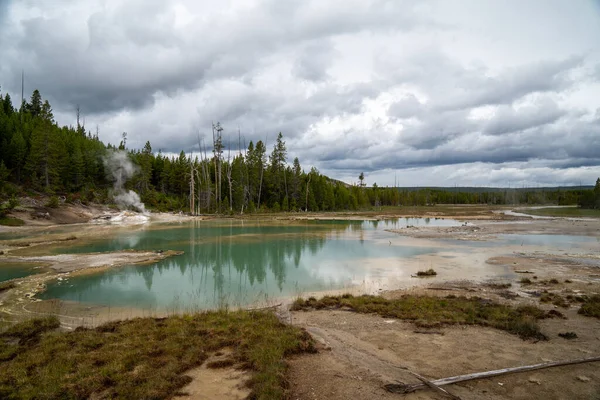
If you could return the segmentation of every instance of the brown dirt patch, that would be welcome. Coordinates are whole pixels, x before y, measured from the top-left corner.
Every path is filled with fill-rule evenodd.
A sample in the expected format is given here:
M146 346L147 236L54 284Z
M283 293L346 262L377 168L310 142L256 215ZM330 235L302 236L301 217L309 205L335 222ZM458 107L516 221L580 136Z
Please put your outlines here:
M223 399L226 400L240 400L245 399L252 393L248 386L251 375L248 371L231 366L220 368L214 368L215 365L226 364L231 360L231 349L223 349L219 352L209 357L201 367L188 371L185 375L190 376L193 380L179 391L180 394L174 397L178 399L201 400Z
M444 334L423 334L411 323L340 311L293 312L293 322L304 327L327 348L318 354L299 357L291 361L290 376L292 399L399 398L399 395L386 392L382 385L389 383L419 383L404 367L431 379L436 379L456 375L544 362L580 358L597 354L600 342L598 332L600 321L579 316L574 312L569 313L569 320L549 320L542 323L543 331L552 338L547 342L524 341L513 335L490 328L454 326L434 329ZM600 364L592 363L511 375L447 386L446 389L464 399L528 399L533 398L556 399L591 399L600 392ZM402 397L408 399L431 399L440 397L428 389ZM576 331L580 338L568 341L560 338L556 334L565 331ZM579 376L590 377L588 383L578 380ZM530 379L540 383L531 383Z

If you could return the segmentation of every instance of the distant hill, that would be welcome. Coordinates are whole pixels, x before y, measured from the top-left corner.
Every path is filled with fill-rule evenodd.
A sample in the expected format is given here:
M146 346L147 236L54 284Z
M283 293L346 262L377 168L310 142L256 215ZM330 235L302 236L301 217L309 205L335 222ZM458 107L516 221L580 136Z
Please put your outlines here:
M405 191L417 191L426 189L450 192L475 193L492 192L503 192L507 191L528 192L538 192L536 191L544 192L562 190L589 190L595 187L587 184L582 186L568 186L546 187L510 187L512 188L504 187L464 187L460 186L444 187L430 186L408 187L397 187L398 190Z

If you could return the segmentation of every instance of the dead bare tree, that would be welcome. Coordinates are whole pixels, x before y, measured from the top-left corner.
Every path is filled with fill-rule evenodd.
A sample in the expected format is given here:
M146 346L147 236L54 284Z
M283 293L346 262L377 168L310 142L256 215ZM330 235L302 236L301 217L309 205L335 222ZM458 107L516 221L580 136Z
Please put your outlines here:
M228 151L227 168L226 172L229 186L229 207L230 213L232 210L232 202L233 199L232 194L232 171L231 152L231 148L230 139L228 143L229 148Z
M258 199L258 208L260 211L260 204L262 187L264 171L264 162L261 158L260 163L261 161L261 172L259 188ZM265 149L269 148L268 147L267 143L268 141L268 135L266 135L265 140Z
M309 187L311 179L311 174L309 171L308 178L306 188L306 203L305 212L309 211L308 210L308 205Z
M192 156L190 152L190 179L189 183L190 189L190 212L193 216L195 213L195 202L194 204L195 197L194 176L194 169L193 164L191 160Z
M201 139L198 131L198 138L199 148L201 160L200 166L203 180L199 178L198 207L202 204L201 193L201 189L202 187L201 182L204 182L206 190L202 192L206 198L206 207L208 212L210 212L211 190L211 182L210 175L208 169L208 162L206 146L203 138Z

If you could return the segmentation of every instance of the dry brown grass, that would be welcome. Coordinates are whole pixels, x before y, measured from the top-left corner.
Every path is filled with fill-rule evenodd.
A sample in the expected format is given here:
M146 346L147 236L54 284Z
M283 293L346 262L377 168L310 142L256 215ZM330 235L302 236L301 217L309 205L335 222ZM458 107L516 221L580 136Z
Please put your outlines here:
M228 312L222 311L163 318L144 318L108 323L94 329L79 328L69 333L56 331L58 319L35 320L21 323L0 335L0 399L77 399L100 395L104 398L143 399L168 399L191 380L185 372L202 364L210 354L226 347L233 349L232 358L236 364L253 371L251 386L253 399L276 399L285 397L285 357L298 352L314 351L312 339L305 331L281 323L271 312Z

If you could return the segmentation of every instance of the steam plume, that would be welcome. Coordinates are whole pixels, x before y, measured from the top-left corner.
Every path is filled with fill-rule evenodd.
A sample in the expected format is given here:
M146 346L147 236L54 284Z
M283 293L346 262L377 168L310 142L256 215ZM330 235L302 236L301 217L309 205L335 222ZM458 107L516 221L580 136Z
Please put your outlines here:
M111 151L102 159L107 172L114 182L112 196L117 205L122 209L133 208L143 213L147 213L145 207L137 193L131 190L125 190L123 186L127 180L137 173L138 167L130 161L125 151Z

